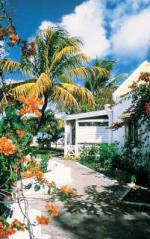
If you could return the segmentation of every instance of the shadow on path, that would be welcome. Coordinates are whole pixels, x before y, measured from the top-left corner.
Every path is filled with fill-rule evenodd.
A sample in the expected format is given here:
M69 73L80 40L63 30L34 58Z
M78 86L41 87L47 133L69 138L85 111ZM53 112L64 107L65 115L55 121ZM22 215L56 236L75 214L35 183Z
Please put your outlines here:
M107 187L105 191L99 192L95 186L91 186L86 188L86 194L82 196L77 196L73 199L66 202L65 207L66 212L60 216L57 220L57 226L61 227L64 230L71 233L72 237L68 238L81 239L142 239L150 239L150 217L148 212L142 212L141 209L137 210L127 207L117 202L117 198L120 192L120 188L117 186L111 186Z

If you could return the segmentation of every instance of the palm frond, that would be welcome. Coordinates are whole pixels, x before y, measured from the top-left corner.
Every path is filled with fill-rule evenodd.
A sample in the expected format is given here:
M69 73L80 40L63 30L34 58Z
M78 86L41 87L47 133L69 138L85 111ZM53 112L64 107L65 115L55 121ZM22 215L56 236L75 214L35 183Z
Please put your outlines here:
M55 65L61 61L61 59L69 55L70 56L71 56L76 53L76 54L81 50L79 46L73 45L74 46L67 45L69 46L66 46L60 50L55 52L54 57L53 55L52 63L50 67L50 70L52 70Z
M35 86L35 83L26 83L22 84L12 89L7 93L10 94L8 93L13 94L17 97L21 95L22 95L26 97L30 94L32 90Z
M99 74L103 76L103 77L107 77L109 73L106 68L97 66L94 66L89 69L91 70L93 75L96 76L94 75Z
M88 69L85 67L79 67L75 68L69 71L63 73L62 76L65 77L71 78L71 79L76 77L80 77L85 78L83 77L88 77L90 73Z
M117 83L121 80L124 80L127 76L127 75L125 72L124 74L120 74L115 77L110 79L107 83L107 85L111 85Z
M0 61L0 70L3 72L8 72L13 73L18 71L24 73L22 74L27 74L31 76L32 78L32 75L30 71L30 66L27 64L22 64L19 62L8 59L3 59L1 60Z
M71 55L63 57L60 62L55 65L53 65L53 69L51 68L52 73L55 77L55 75L59 76L64 72L68 70L69 71L74 68L77 67L82 67L80 66L86 63L87 63L88 59L86 55L82 53L77 54L72 56L69 56ZM65 76L66 78L66 73Z
M63 56L72 54L80 51L81 50L79 46L68 46L64 47L61 51L55 53L57 54L54 55L54 64L55 62L55 61L59 61Z
M52 85L52 81L48 76L47 74L43 73L42 73L35 83L34 86L34 87L31 91L32 94L39 96L43 96L45 92L46 92L50 89Z
M94 98L91 92L85 88L83 87L78 86L74 84L68 83L61 83L61 86L68 91L77 99L79 99L86 103L90 106L94 106Z
M71 70L64 73L63 75L64 77L66 76L71 78L80 77L84 78L88 78L92 76L94 76L98 73L104 76L105 76L109 73L108 72L105 68L97 67L93 66L95 67L81 67L75 68Z
M17 70L21 70L21 63L11 60L7 59L4 59L0 60L0 70L3 71L13 72Z
M79 108L78 105L78 104L74 96L68 91L62 87L60 86L56 86L54 91L52 95L49 97L55 102L60 103L67 107L72 107Z

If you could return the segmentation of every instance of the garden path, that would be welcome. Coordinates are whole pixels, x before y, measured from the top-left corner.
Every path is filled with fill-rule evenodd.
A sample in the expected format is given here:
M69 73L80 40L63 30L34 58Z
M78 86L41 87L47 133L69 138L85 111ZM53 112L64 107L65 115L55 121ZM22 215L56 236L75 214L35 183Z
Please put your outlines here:
M150 217L147 213L139 211L139 212L129 208L119 205L116 199L122 192L122 188L118 185L117 181L112 180L99 173L97 173L90 169L76 162L72 161L62 160L58 158L53 158L49 163L48 170L50 171L45 174L46 179L55 181L58 186L61 186L65 184L69 185L76 189L80 196L73 200L70 204L66 204L64 208L62 204L60 204L61 209L61 213L59 217L51 222L49 225L37 226L33 229L37 239L111 239L146 239L150 238ZM31 189L25 193L29 204L29 216L31 220L34 220L36 215L45 214L44 207L45 203L44 201L47 197L46 193L42 190L35 192ZM12 239L28 239L28 233L17 233ZM14 210L15 208L13 217L21 218L17 205L13 204Z

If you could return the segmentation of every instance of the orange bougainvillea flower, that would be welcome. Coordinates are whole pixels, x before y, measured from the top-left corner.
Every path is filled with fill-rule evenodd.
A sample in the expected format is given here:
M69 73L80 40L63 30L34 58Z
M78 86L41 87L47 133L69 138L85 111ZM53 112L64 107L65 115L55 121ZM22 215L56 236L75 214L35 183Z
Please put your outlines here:
M5 29L4 28L0 28L0 37L3 37L6 33Z
M56 187L56 183L53 181L49 182L48 180L45 180L45 184L50 188L51 187Z
M51 220L51 218L50 217L42 216L44 215L40 216L36 216L36 220L38 224L44 225L48 225Z
M11 33L10 36L9 36L12 44L15 44L20 40L19 36L14 33Z
M24 104L24 105L20 110L20 115L22 116L26 114L27 113L32 113L38 116L39 117L41 116L41 112L39 110L39 106L43 104L43 100L36 97L37 96L32 95L27 98L23 97L25 96L20 96L18 99L20 102Z
M53 217L58 217L59 213L58 207L52 204L46 204L45 207L47 211L51 213Z
M67 185L65 185L60 188L60 193L70 194L74 194L74 192L72 188Z
M6 29L7 33L12 34L14 34L14 30L13 27L10 26Z
M0 228L4 226L3 225L0 221Z
M18 138L23 138L25 134L24 130L20 129L16 131L18 136L20 137Z
M37 171L36 173L35 171L35 176L37 180L38 181L42 181L44 176L44 173L41 171Z
M14 234L18 231L24 231L25 229L25 224L21 223L19 220L15 219L7 226L4 226L1 222L0 233L0 237L1 239L3 238L7 239L8 238Z
M32 169L28 169L28 170L22 173L23 177L25 178L29 178L33 177L33 170Z
M15 153L16 149L15 148L15 144L10 140L6 137L1 137L0 140L0 153L3 153L5 155L11 155Z
M24 157L22 161L25 163L29 162L30 160L30 158L26 156L27 157Z
M44 179L44 174L38 166L37 166L30 168L26 170L26 171L22 173L23 177L28 178L35 177L35 179L39 182L43 181Z
M34 42L30 42L32 43L29 43L28 47L29 51L29 54L30 56L34 54L35 52L35 46Z
M25 229L25 224L21 223L18 219L14 219L11 223L10 226L13 228L15 228L20 231L24 231Z

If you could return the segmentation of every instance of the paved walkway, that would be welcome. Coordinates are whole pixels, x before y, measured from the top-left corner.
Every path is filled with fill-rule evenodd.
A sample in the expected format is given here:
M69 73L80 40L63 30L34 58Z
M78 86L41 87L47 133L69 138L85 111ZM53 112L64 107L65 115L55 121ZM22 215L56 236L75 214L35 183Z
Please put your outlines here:
M66 184L75 188L80 196L67 203L64 208L62 208L60 216L47 226L37 226L34 230L37 239L150 239L150 217L147 213L139 211L138 212L128 208L124 208L123 206L118 204L117 199L122 192L122 188L118 185L116 181L111 180L102 174L96 173L92 170L73 161L66 161L55 158L49 161L49 172L44 175L49 180L55 181L58 186ZM29 204L29 216L34 222L36 215L43 214L45 213L44 208L45 203L44 201L47 197L45 191L41 190L35 193L32 189L26 192ZM17 233L12 239L28 239L28 233ZM19 212L19 208L14 203L14 218L16 217L21 219L21 216ZM26 179L25 183L27 183Z

